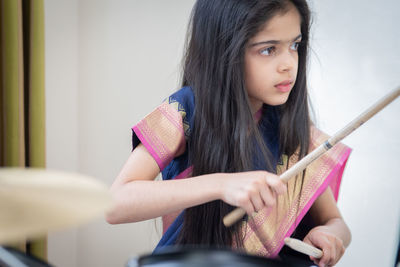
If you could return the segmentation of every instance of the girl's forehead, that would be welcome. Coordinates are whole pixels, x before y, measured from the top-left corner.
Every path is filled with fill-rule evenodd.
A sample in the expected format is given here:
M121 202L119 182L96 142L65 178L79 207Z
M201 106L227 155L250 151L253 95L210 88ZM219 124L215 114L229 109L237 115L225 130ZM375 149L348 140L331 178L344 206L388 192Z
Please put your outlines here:
M301 33L301 17L299 13L295 7L291 6L285 13L278 13L272 17L272 18L265 22L261 29L251 40L251 42L260 42L265 41L265 39L271 40L286 41L290 41Z

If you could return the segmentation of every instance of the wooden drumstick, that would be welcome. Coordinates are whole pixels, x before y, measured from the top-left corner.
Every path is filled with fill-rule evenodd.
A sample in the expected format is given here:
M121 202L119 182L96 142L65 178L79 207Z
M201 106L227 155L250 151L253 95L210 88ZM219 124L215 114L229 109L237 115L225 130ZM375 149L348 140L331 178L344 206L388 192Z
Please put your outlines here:
M285 244L291 248L292 249L302 253L313 257L317 259L321 258L323 256L323 252L319 249L315 247L300 240L292 238L285 238L284 240Z
M285 182L294 177L301 172L311 163L331 148L337 143L347 136L367 121L378 112L390 103L400 95L400 87L398 87L373 105L356 118L330 138L302 159L295 164L289 169L280 175L280 179ZM228 227L232 225L242 218L246 214L245 210L241 208L237 208L228 214L223 218L224 225Z

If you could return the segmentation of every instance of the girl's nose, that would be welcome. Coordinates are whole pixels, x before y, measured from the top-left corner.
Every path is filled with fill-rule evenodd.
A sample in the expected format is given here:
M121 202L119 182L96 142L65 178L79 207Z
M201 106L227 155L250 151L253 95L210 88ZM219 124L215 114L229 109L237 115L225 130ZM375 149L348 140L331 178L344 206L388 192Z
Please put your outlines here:
M290 51L281 55L280 61L278 67L278 71L281 72L286 72L290 71L296 66L297 62L297 55L292 54Z

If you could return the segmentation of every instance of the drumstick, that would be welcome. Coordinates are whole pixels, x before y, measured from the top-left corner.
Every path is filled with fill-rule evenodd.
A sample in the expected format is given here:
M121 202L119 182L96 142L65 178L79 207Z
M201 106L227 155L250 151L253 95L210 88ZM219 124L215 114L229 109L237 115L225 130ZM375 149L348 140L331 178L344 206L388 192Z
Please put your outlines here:
M319 249L315 248L315 247L304 242L300 240L292 238L285 238L284 240L285 244L294 250L313 257L317 259L321 258L323 256L323 252Z
M280 179L285 182L294 177L301 172L311 163L318 158L324 153L333 147L333 146L351 133L390 103L400 95L400 87L398 87L373 105L356 118L326 141L282 174L280 175ZM228 227L232 225L243 217L247 212L241 208L237 208L231 212L224 217L223 220L224 225Z

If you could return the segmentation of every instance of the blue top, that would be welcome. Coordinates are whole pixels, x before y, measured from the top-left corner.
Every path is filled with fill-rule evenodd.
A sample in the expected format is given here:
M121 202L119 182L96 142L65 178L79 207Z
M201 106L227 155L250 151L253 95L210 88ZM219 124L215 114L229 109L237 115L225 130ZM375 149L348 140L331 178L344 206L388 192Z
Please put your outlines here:
M276 166L280 157L279 146L279 117L277 108L272 106L264 105L259 123L259 128L266 144L272 155L272 160L273 166ZM194 93L190 87L183 87L169 97L167 101L171 104L172 103L178 102L178 110L183 116L183 124L187 126L185 132L186 138L190 136L190 130L193 129L193 122L195 107ZM163 180L167 180L174 179L176 176L189 167L188 154L186 150L182 155L174 158L162 171L162 176ZM164 247L170 246L175 244L183 223L183 211L169 227L157 245L153 253L160 251ZM260 157L254 156L254 170L267 170ZM132 142L134 149L140 142L137 136L133 133ZM276 169L268 171L276 172Z

